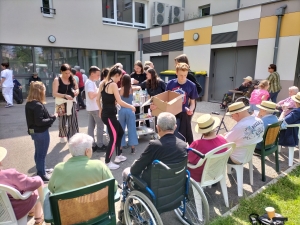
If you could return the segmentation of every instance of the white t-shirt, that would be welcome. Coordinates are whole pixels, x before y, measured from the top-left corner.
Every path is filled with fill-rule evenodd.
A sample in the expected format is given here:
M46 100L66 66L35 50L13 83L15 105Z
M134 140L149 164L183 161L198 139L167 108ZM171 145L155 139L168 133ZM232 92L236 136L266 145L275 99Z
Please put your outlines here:
M262 120L256 117L250 116L248 116L239 121L225 136L225 138L228 142L232 142L236 143L236 148L230 157L235 161L240 162L242 163L244 158L246 154L246 151L245 146L252 145L260 142L263 140L264 130L264 125Z
M88 77L84 74L82 74L84 85L85 83L88 79Z
M1 73L1 78L5 78L5 80L2 85L2 87L14 87L13 80L13 71L8 69L4 69L6 70L2 70Z
M85 83L85 87L86 103L86 110L89 111L94 111L99 110L98 106L96 102L96 96L94 99L90 99L88 93L91 92L96 93L98 92L98 88L96 86L95 82L89 79L87 79L87 81Z

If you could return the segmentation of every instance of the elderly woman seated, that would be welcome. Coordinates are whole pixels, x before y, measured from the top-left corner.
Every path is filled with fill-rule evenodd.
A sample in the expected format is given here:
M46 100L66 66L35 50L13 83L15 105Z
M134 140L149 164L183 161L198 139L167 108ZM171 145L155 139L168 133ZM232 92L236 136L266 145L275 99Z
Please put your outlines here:
M268 125L273 124L278 122L278 120L277 116L274 115L274 112L276 112L279 110L276 110L276 104L270 101L261 101L263 102L259 105L255 105L260 109L257 117L259 118L263 121L264 125L265 132L266 130L268 126ZM256 149L261 149L261 143L259 143L256 145Z
M298 87L294 86L291 87L289 87L289 97L281 101L280 101L276 104L276 108L282 112L282 108L285 107L286 109L286 115L291 112L292 109L297 107L296 106L295 102L292 100L291 96L296 95L299 91Z
M28 214L28 216L35 216L35 224L42 224L44 220L43 219L43 214L41 204L38 200L38 196L43 196L43 182L40 176L28 177L27 175L20 173L15 169L5 169L7 170L0 169L0 184L6 185L12 187L16 189L21 193L28 191L32 191L32 195L25 200L18 200L9 195L9 198L13 208L17 220L21 219ZM2 162L7 154L7 149L0 147L0 165L2 168Z
M70 138L69 143L69 150L72 156L68 161L57 164L54 169L51 177L48 184L48 188L51 193L58 193L82 187L102 181L107 179L114 178L111 172L108 168L102 161L98 160L91 160L92 150L93 138L86 134L78 133ZM117 181L115 184L115 192L117 189Z
M292 109L289 113L288 110L287 106L283 106L283 111L280 115L279 120L283 119L285 123L290 124L299 124L300 122L300 92L299 92L295 95L291 96L292 100L295 102L296 108ZM298 139L298 128L288 128L280 131L279 140L279 145L283 146L294 147L298 144L299 140Z
M197 120L197 124L195 128L195 132L202 134L203 136L202 138L191 143L190 147L204 154L205 154L209 152L215 148L227 143L226 139L221 135L216 135L216 133L214 130L220 123L220 119L216 117L212 117L211 115L207 114L200 116ZM205 164L205 162L203 165L195 169L194 169L189 168L189 170L193 179L198 182L201 182L202 175ZM194 164L196 165L200 159L200 157L194 153L189 151L188 155L188 159L189 163ZM223 149L219 151L218 150L217 154L226 151L226 149Z

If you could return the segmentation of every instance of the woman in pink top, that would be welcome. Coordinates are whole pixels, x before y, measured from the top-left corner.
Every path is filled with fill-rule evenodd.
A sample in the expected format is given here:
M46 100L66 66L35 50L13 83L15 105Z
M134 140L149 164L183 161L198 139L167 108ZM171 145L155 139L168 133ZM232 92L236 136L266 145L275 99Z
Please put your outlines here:
M250 101L250 110L249 108L250 113L254 112L254 110L260 111L258 110L260 109L256 107L256 105L260 105L262 101L266 101L269 97L270 96L268 91L267 91L269 87L269 81L267 80L262 80L258 86L258 89L254 89L251 94Z
M14 188L18 190L22 194L27 191L32 191L32 195L25 200L15 200L12 196L8 195L17 219L18 220L22 218L28 214L30 216L35 216L35 224L40 225L44 222L42 210L41 201L43 201L43 181L39 176L29 177L27 175L20 173L14 169L8 169L4 170L0 169L0 184L6 185ZM2 162L5 157L7 153L6 149L0 146L0 165L2 168ZM37 200L39 195L40 196L40 201Z
M203 154L205 154L218 147L222 145L227 143L223 136L219 135L216 135L215 131L214 130L220 123L220 119L216 117L212 117L210 114L206 114L201 116L197 119L197 124L195 128L195 131L203 135L202 139L197 140L192 142L190 146L190 147L195 149L202 153ZM191 174L191 176L195 181L200 182L201 182L202 175L205 164L205 162L203 165L195 169L188 168ZM188 162L192 164L196 165L200 159L200 157L194 153L189 151L188 156ZM218 150L217 154L225 151L228 149L223 149L219 151Z

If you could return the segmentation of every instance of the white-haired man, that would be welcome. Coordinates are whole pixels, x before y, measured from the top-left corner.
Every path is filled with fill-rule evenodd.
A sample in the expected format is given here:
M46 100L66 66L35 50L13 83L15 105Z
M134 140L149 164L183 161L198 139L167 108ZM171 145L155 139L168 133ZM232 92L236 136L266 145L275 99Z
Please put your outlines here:
M102 161L98 160L91 160L92 150L93 138L86 134L81 133L77 133L69 139L69 150L72 156L68 161L57 164L54 169L53 173L50 179L48 184L48 188L51 193L58 193L74 189L85 186L102 181L107 179L114 178L111 172L108 168ZM117 189L117 180L115 183L115 192Z
M276 104L276 108L282 112L283 108L286 108L287 112L286 110L286 115L290 113L293 108L297 108L295 103L292 99L291 96L296 95L299 91L298 87L294 86L290 86L292 87L289 87L289 97L281 101L280 101Z
M150 181L151 175L151 168L153 160L158 160L166 164L177 163L183 161L187 156L186 148L187 144L175 136L174 132L176 128L176 120L175 116L168 112L164 112L159 114L157 121L157 129L160 139L151 141L145 150L141 155L139 159L135 161L131 167L124 170L123 173L123 179L126 179L129 173L136 176L141 176L144 181L151 187Z

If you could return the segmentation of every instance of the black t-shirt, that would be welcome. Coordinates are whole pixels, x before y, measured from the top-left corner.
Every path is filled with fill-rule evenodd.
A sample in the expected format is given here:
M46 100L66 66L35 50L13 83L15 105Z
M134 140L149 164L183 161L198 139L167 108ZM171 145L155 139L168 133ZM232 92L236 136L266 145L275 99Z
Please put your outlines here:
M29 82L29 86L31 82L34 81L41 81L41 78L37 76L36 79L34 76L30 77Z
M150 97L151 97L166 91L166 85L164 81L160 79L158 79L158 85L156 89L147 88L147 80L146 80L140 84L141 88L143 89L147 89L147 92Z
M73 83L71 83L68 85L64 84L61 79L61 77L59 77L58 80L59 80L58 93L63 94L69 95L74 98L75 96L73 90L72 92L72 87L74 90L75 86Z
M134 80L138 80L140 82L137 84L140 84L144 81L146 80L146 74L145 73L137 74L134 72L130 74L130 77L136 79Z

